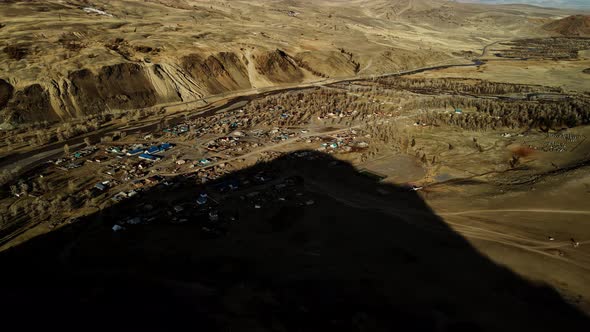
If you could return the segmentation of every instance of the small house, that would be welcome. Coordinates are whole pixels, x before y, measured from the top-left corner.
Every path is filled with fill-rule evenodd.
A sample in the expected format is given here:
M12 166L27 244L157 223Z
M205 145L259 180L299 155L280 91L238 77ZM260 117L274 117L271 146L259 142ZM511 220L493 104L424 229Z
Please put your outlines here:
M203 205L207 203L208 199L208 195L205 193L201 193L197 199L197 204L199 205Z
M107 152L118 154L121 153L121 149L118 147L109 147L108 149L107 147Z
M115 224L112 228L113 231L116 232L122 231L126 229L125 228L119 225Z
M219 216L217 212L218 211L210 211L209 214L209 219L211 222L215 222L219 220Z
M137 217L133 217L135 218L128 219L126 222L127 224L132 225L137 225L141 223L142 222L141 218Z

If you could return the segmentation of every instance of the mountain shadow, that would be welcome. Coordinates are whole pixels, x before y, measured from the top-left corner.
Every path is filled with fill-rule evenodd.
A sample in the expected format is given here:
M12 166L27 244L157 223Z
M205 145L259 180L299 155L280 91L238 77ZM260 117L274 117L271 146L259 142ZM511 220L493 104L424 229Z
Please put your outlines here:
M2 325L28 330L35 328L70 330L176 331L180 330L231 331L560 331L588 328L590 321L585 315L564 301L552 288L530 282L483 256L433 212L417 193L408 189L385 184L328 155L310 151L299 151L225 176L215 181L207 181L194 175L163 179L161 184L89 217L0 253ZM124 229L112 230L116 224Z

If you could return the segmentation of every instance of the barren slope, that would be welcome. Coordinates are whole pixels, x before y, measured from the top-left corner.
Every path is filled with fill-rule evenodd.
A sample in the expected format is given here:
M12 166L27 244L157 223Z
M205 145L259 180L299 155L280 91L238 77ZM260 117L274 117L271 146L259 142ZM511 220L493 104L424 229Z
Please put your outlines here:
M573 15L544 25L544 29L564 35L573 36L586 36L590 35L590 16L586 15Z
M461 51L479 52L483 46L497 40L548 33L540 27L550 19L563 16L564 12L531 7L495 6L491 12L487 6L439 1L411 0L387 1L378 0L364 1L237 1L225 2L204 0L194 1L132 0L58 1L36 0L4 2L0 9L0 117L3 122L20 123L43 121L57 121L104 112L147 107L169 102L191 101L208 95L243 89L258 88L280 84L322 80L328 77L346 77L384 73L448 62Z

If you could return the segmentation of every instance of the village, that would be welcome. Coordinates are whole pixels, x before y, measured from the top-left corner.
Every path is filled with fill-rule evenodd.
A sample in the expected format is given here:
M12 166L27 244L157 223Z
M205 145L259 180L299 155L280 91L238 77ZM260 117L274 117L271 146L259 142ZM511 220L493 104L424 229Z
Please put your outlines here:
M11 216L5 217L8 224L21 225L30 221L20 215L42 210L49 205L60 209L60 214L37 213L38 223L47 223L53 228L76 221L84 216L130 200L137 202L132 217L114 221L113 231L118 232L134 226L160 222L178 224L204 219L203 232L222 233L228 222L237 220L238 211L228 211L222 207L237 205L262 210L286 204L305 205L315 201L290 184L286 177L261 169L258 173L233 177L236 173L293 154L320 153L354 165L363 174L413 191L420 190L428 184L459 176L467 167L478 173L490 158L496 160L494 170L511 169L523 164L554 168L554 160L549 153L570 153L586 142L584 132L558 132L545 134L522 130L463 133L458 137L453 125L477 113L477 109L466 104L462 107L438 107L420 100L430 100L430 95L418 96L411 92L387 89L389 82L364 81L269 95L241 105L200 116L187 117L171 124L165 116L150 132L138 131L116 132L74 149L64 146L64 154L31 172L28 180L21 180L11 186L11 194L20 201L32 200L32 204L11 204ZM498 138L511 150L525 151L518 146L549 154L531 159L528 152L509 159L498 147ZM147 192L167 192L163 197L143 197ZM45 198L56 190L62 193L53 199ZM460 162L461 155L471 155L468 162ZM236 197L242 197L239 204L227 204ZM178 188L189 188L190 194Z
M177 330L321 332L332 331L585 331L590 325L590 51L590 0L0 0L0 284L2 325L6 331L44 329L173 331Z
M226 200L240 199L239 205L255 210L268 209L272 206L290 205L301 206L314 204L314 200L302 193L299 181L263 169L249 176L231 177L235 172L280 158L293 151L315 151L327 154L359 154L368 149L371 136L359 125L348 122L344 125L335 122L354 118L359 112L353 109L346 110L323 108L313 118L314 125L309 125L310 118L301 115L301 111L292 111L279 105L272 105L260 111L237 109L206 117L199 117L169 126L162 125L156 132L145 134L128 134L87 145L75 151L69 151L62 157L48 161L41 175L42 181L66 184L73 196L79 193L85 202L65 213L63 218L51 218L50 228L78 221L86 212L109 207L133 199L142 203L134 206L134 216L115 221L112 230L118 233L134 226L161 222L177 224L198 220L203 221L202 232L211 235L221 235L230 223L238 221L237 211L228 211L225 207L237 204L227 204ZM33 179L30 185L24 183L13 188L16 196L42 197L42 190L28 190L37 186ZM168 193L154 201L142 195L153 190ZM186 190L179 190L188 186L192 192L191 200L186 201ZM305 159L306 152L297 154ZM308 159L317 157L309 154Z

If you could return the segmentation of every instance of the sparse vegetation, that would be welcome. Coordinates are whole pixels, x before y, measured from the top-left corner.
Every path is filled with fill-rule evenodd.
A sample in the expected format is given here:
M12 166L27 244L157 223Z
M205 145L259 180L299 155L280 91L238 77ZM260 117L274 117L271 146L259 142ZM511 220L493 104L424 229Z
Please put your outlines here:
M132 55L131 48L129 44L124 38L118 37L113 40L105 44L105 47L117 53L127 60L131 60Z
M3 186L15 180L17 177L20 170L20 167L16 167L11 169L6 169L6 168L0 171L0 186Z
M486 95L501 95L521 93L563 93L562 89L558 88L520 84L500 83L474 79L458 78L443 78L437 79L393 77L379 79L380 84L390 89L401 89L411 91L416 93L433 95L450 94L471 94L475 96Z
M3 52L10 58L14 60L21 60L25 58L29 53L29 49L27 46L23 45L10 45L5 47L4 46Z
M466 129L475 130L508 128L539 129L543 130L558 129L566 127L570 128L590 123L590 103L586 100L575 100L532 102L525 101L507 102L477 99L454 99L455 102L443 101L440 106L452 104L462 107L473 107L476 111L459 114L433 110L423 112L420 117L421 122L437 125L446 124L457 126ZM436 101L431 101L427 103L431 107L436 107Z
M64 49L74 52L78 52L87 47L86 43L84 42L85 36L79 33L63 33L58 40L58 41Z
M537 38L523 39L509 42L501 43L501 45L507 47L493 52L497 57L512 58L537 59L544 59L567 60L577 59L579 55L578 51L590 49L590 38L574 37L556 37L552 38Z
M590 269L590 256L586 255L590 148L590 94L581 83L589 55L585 38L537 38L548 33L534 31L560 11L526 6L496 6L490 15L478 4L443 1L358 1L357 6L326 1L207 1L152 0L113 2L9 2L0 7L0 17L10 25L0 31L0 125L0 245L3 273L9 280L5 303L28 316L31 302L51 319L37 318L43 325L64 314L84 318L87 303L97 303L119 319L163 312L162 319L148 320L148 330L162 320L166 331L187 317L201 329L228 330L245 327L255 330L508 330L524 326L533 330L584 330L571 327L590 292L584 271ZM159 304L126 302L127 295L148 294ZM30 301L21 292L37 293L50 300ZM179 312L173 304L179 294L185 294ZM63 295L63 305L55 305L55 294ZM11 277L13 270L26 276Z

